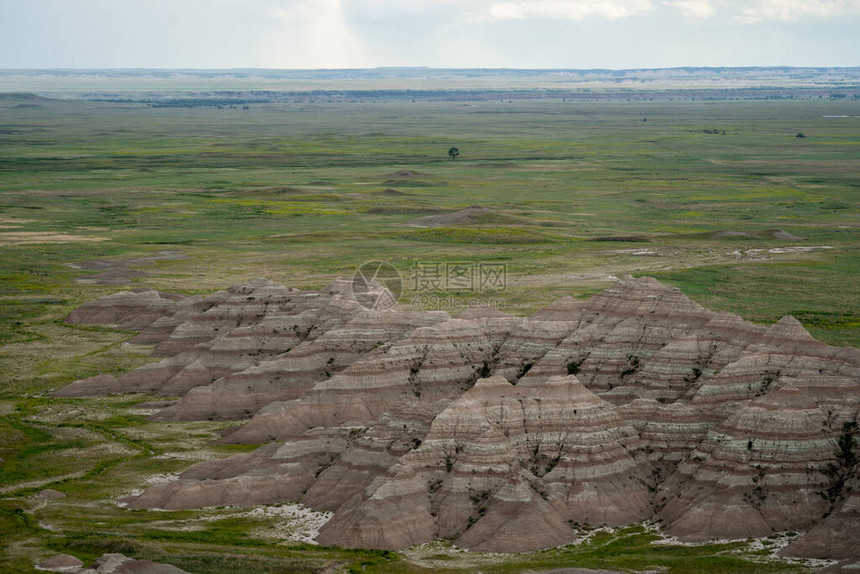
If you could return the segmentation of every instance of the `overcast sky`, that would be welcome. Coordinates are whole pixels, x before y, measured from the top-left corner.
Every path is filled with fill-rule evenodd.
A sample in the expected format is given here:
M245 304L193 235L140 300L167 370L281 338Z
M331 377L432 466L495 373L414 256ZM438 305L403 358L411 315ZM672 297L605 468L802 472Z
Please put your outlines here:
M336 68L393 66L559 68L611 68L780 65L801 66L860 66L860 0L0 0L0 68Z

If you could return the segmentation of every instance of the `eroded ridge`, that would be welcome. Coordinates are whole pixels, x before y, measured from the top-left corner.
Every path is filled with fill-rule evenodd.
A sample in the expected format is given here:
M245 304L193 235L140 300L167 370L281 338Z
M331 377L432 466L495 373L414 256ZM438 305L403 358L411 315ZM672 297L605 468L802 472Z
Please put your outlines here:
M191 466L175 481L153 485L129 503L132 508L186 509L222 505L250 506L294 501L334 515L317 536L320 543L394 550L444 537L465 548L483 551L524 551L574 542L579 526L624 525L644 520L661 520L669 534L688 541L764 536L787 530L806 532L782 552L791 556L856 558L860 528L857 483L860 350L821 344L790 316L770 326L755 325L731 314L712 312L655 279L627 277L589 300L562 299L529 317L520 318L493 311L470 311L455 318L443 312L373 311L353 298L348 281L340 278L318 292L294 290L264 279L202 297L184 297L150 291L124 292L83 305L68 317L75 323L105 323L141 331L134 341L153 345L161 361L116 378L104 375L70 384L56 395L75 396L144 391L180 399L154 416L158 420L249 419L222 442L263 445L254 451Z

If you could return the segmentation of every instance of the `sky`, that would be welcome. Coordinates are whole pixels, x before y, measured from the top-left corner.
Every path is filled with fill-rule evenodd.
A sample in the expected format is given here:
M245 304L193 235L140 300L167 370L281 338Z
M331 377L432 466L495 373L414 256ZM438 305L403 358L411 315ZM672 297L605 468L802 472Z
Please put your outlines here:
M860 0L0 0L0 68L269 68L296 69L419 66L466 68L648 68L694 66L860 66Z

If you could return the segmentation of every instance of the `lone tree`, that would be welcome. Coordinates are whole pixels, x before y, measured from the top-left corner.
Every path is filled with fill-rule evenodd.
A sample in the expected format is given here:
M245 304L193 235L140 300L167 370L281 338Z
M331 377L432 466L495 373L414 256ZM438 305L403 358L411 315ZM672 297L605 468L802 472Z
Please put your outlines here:
M448 151L448 155L450 156L452 161L460 154L459 149L456 147L450 147Z

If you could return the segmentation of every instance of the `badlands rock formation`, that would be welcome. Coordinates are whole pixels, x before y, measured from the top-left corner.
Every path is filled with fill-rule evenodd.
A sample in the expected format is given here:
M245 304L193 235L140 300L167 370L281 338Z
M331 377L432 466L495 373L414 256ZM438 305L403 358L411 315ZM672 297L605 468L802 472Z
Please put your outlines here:
M335 513L317 538L325 544L396 549L445 537L470 550L523 551L574 542L581 526L622 525L644 520L661 520L668 533L690 541L761 536L788 530L807 532L782 552L791 555L856 559L860 532L858 416L860 409L860 351L818 343L790 316L770 326L754 325L730 314L712 312L655 279L628 277L586 301L564 298L526 319L492 311L471 310L454 319L445 312L371 311L367 300L355 300L348 280L338 279L318 292L299 291L262 279L202 297L184 297L148 291L124 292L84 305L69 316L70 323L107 323L140 331L133 341L151 346L161 361L116 378L104 375L76 382L57 392L60 397L144 391L178 400L154 416L158 420L248 419L222 442L262 445L255 451L194 465L173 482L155 484L130 503L130 507L179 509L223 505L252 505L294 501ZM383 286L360 297L388 296Z
M120 554L104 554L100 557L89 567L84 567L82 561L73 556L65 554L59 554L39 562L35 567L39 570L57 572L62 572L68 574L189 574L185 571L169 564L157 563L147 560L136 560Z

